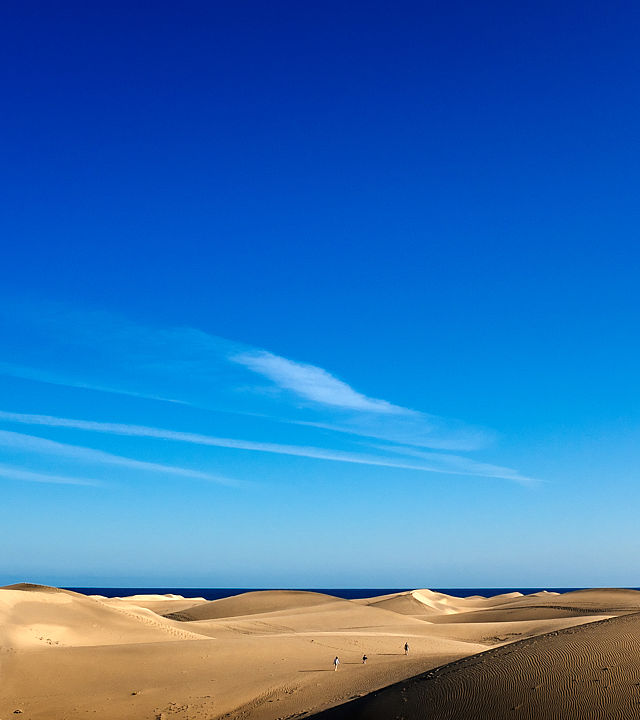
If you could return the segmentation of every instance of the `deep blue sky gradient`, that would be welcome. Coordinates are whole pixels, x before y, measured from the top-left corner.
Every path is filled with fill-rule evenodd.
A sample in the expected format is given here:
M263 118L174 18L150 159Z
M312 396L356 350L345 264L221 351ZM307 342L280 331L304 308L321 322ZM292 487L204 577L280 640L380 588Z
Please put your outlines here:
M148 461L212 472L253 484L237 488L110 469L74 467L10 446L0 448L0 462L15 469L96 477L101 488L28 482L6 474L3 483L0 579L85 584L264 586L536 586L637 585L640 448L639 214L640 158L640 8L632 2L502 3L32 3L5 3L0 24L2 119L0 300L4 306L0 363L38 370L33 378L0 376L0 410L115 423L129 423L259 441L372 452L368 439L290 424L317 410L297 400L267 409L274 388L253 392L250 379L215 375L204 408L187 407L68 385L116 385L193 400L205 385L185 387L185 371L148 382L147 368L169 362L160 344L144 365L111 367L93 345L82 354L67 337L102 315L156 331L185 327L324 369L366 396L484 429L492 439L474 450L473 460L514 468L532 484L193 446L0 422L0 428ZM47 318L63 312L65 337ZM66 383L41 382L54 375ZM332 409L321 420L333 425Z

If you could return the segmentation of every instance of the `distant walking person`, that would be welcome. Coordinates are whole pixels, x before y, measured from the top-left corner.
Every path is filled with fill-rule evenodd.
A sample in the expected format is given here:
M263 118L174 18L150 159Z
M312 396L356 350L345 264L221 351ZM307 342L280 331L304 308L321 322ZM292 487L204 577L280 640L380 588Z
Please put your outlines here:
M362 659L362 663L365 664L366 664L368 658L367 658L366 654L364 655L363 655Z
M337 671L340 661L338 656L337 655L334 659L333 663L334 665L334 671Z
M405 656L408 656L409 652L409 646L408 642L405 642L404 648L404 652Z

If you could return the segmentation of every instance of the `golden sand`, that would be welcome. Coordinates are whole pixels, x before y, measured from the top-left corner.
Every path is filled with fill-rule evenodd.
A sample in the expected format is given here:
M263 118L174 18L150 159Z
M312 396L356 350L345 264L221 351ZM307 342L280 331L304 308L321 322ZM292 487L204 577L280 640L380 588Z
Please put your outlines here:
M141 595L124 598L91 597L47 587L19 585L0 589L0 719L5 720L18 709L23 720L73 720L77 718L149 720L238 718L268 720L305 716L335 707L326 718L423 718L428 706L430 718L640 717L640 666L639 620L632 613L640 612L640 592L615 590L465 598L420 590L361 600L346 600L323 594L297 591L261 591L215 601L159 595ZM588 703L594 714L570 714L582 703ZM340 668L334 673L333 658L340 657ZM638 715L623 714L637 706Z

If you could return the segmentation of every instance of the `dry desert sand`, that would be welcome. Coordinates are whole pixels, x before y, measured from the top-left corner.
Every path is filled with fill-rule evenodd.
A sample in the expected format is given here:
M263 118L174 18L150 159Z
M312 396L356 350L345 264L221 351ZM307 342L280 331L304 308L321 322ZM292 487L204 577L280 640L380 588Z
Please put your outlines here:
M445 719L545 718L640 718L640 613L640 592L627 590L589 590L563 594L543 593L460 598L423 589L354 601L303 591L259 591L214 601L177 596L145 595L109 599L36 585L24 584L0 588L0 720L19 714L24 720L125 719L171 720L232 718L271 720L313 716L329 720ZM337 654L342 662L337 673L331 663ZM404 642L410 643L409 657L404 656Z

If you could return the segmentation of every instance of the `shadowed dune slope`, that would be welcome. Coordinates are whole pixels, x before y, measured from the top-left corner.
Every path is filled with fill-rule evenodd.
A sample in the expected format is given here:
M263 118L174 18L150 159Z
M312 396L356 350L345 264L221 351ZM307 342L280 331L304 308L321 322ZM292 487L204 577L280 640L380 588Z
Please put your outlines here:
M335 602L340 599L330 595L304 591L275 590L271 591L253 591L230 597L198 604L194 606L166 616L172 619L184 621L207 620L258 614L313 606L331 602Z
M575 627L511 644L457 661L381 690L365 697L312 716L317 720L424 720L497 720L517 718L521 720L619 720L640 717L640 614L631 614Z
M528 604L521 607L508 607L457 613L452 615L439 614L428 618L433 624L459 624L466 623L470 624L533 621L541 621L556 618L579 618L605 614L609 615L618 614L619 611L596 609L582 609L571 607L561 607L537 606L533 604Z
M579 590L550 596L543 598L541 604L552 606L560 604L564 606L572 606L589 609L610 610L631 611L635 609L640 610L640 591L632 589L605 588Z

